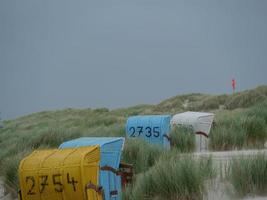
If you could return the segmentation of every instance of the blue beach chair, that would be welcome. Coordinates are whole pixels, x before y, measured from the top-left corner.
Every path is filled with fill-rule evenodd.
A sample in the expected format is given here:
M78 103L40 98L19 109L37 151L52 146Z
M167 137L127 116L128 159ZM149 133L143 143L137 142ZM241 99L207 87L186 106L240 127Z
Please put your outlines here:
M170 130L170 122L171 116L169 115L149 115L145 116L133 116L128 118L126 126L126 133L127 137L132 138L139 138L149 142L149 143L158 145L165 148L169 149L170 147L170 140L169 136Z
M76 139L72 140L62 143L59 147L60 149L69 148L82 147L87 146L100 145L100 157L101 155L100 162L100 181L99 179L100 184L103 188L105 196L105 200L121 200L121 191L122 183L121 179L126 177L123 177L123 173L120 169L120 163L122 151L124 144L124 138L120 137L83 137Z

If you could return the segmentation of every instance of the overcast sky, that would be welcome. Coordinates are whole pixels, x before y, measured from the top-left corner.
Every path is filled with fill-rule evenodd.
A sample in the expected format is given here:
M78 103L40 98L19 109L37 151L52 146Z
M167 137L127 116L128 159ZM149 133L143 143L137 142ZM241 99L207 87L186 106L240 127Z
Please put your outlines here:
M147 103L157 103L167 98L179 94L197 92L217 94L231 92L231 82L232 76L236 78L238 90L253 88L262 84L267 84L267 0L261 0L131 0L104 0L0 0L0 110L2 118L9 119L34 112L72 107L76 108L101 107L115 108Z

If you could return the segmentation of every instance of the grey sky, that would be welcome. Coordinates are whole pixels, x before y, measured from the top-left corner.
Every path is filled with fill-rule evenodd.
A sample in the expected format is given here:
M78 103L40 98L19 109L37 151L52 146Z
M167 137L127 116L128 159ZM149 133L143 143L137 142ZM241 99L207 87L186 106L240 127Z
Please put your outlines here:
M230 93L232 76L236 78L238 90L252 88L260 84L267 84L267 1L263 0L159 0L143 0L137 1L117 0L99 1L83 0L0 0L0 108L2 118L12 118L33 112L70 107L82 108L91 107L106 107L113 108L129 106L144 103L157 103L166 98L178 94L195 92L214 93Z

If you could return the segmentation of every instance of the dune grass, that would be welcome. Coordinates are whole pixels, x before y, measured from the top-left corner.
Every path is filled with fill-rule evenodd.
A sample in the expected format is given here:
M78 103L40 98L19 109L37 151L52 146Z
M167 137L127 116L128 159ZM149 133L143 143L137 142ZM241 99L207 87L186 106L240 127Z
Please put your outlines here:
M212 128L210 135L210 145L211 149L218 150L228 150L237 148L239 149L243 148L246 142L247 138L245 129L242 127L242 123L240 119L241 118L233 117L226 117L221 120L216 122L216 127Z
M262 146L267 139L267 100L257 105L255 105L249 109L244 113L244 121L243 126L246 130L247 135L249 142L256 142L256 145L258 145Z
M148 170L151 166L153 166L163 152L164 150L158 146L152 145L146 142L139 139L127 139L126 142L122 156L122 159L124 162L133 164L135 174Z
M194 94L180 95L166 100L156 105L140 105L128 108L123 108L114 110L110 110L106 108L92 109L68 109L53 111L46 111L29 115L12 120L4 121L4 128L0 128L0 176L4 176L11 185L17 185L17 169L19 161L25 156L36 149L45 148L55 148L64 141L75 138L85 136L125 136L125 129L124 125L128 116L143 114L174 114L188 110L216 112L217 125L212 131L210 141L212 149L220 150L225 149L245 148L251 145L253 147L262 147L263 142L266 138L267 116L267 104L266 102L267 86L263 86L253 90L237 93L233 95L220 95ZM123 155L123 159L129 163L133 163L136 173L145 173L148 171L162 159L162 155L168 156L154 147L137 141L128 143L127 141ZM174 147L172 151L187 152L191 152L194 148L194 139L180 130L178 134L172 133ZM229 110L216 110L222 105ZM236 110L237 107L241 109Z
M182 126L175 126L174 128L173 126L170 134L171 142L171 147L176 149L181 152L193 152L195 149L195 135L193 131L190 127Z
M122 156L124 162L133 164L135 173L139 173L147 170L156 163L159 158L163 155L168 156L168 154L165 154L167 150L162 149L162 148L139 139L131 139L126 139L126 142ZM173 128L170 135L171 139L171 148L178 153L184 153L193 152L195 148L195 136L190 128L182 126L178 126Z
M198 160L191 157L179 157L176 152L169 152L167 156L162 156L160 160L152 167L147 171L138 175L133 185L128 187L125 191L123 197L124 200L154 199L185 200L202 199L205 192L205 181L213 176L214 176L214 170L212 170L212 164L211 159L203 160Z
M266 101L267 97L267 87L265 86L259 86L253 90L249 90L241 92L239 92L229 96L229 97L225 103L226 108L232 110L238 108L247 108L256 104L258 104L264 101Z
M216 122L216 126L211 129L210 138L210 145L211 149L218 150L242 149L245 148L263 148L265 143L267 139L267 100L261 103L253 106L247 109L241 111L233 112L232 111L218 117Z
M244 196L250 194L267 194L267 156L265 155L260 154L252 158L244 157L237 159L232 160L229 166L228 179L232 184L233 185L236 192L239 196Z

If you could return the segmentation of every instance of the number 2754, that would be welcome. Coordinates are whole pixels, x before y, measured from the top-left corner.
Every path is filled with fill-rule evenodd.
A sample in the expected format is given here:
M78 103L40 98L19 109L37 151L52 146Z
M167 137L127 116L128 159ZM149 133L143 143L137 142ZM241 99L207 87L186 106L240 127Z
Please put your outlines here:
M62 175L60 174L53 174L52 177L52 184L54 188L55 192L63 192L63 185L61 181L62 179ZM29 186L29 188L27 192L27 195L34 195L36 194L35 189L36 185L36 181L34 176L27 176L25 180L27 185ZM42 175L40 176L39 177L39 192L42 193L44 192L46 187L49 185L49 181L48 180L49 176L47 175ZM71 179L69 173L67 173L67 184L71 184L74 192L76 191L76 184L78 184L78 180L77 182L73 177Z

